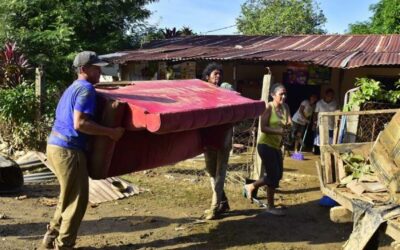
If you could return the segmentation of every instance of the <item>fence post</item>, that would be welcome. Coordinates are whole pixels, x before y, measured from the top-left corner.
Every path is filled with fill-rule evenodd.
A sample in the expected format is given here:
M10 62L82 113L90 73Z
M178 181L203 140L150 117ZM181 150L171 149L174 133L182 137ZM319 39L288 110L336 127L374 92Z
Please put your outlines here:
M270 87L272 80L272 75L270 70L268 66L267 69L268 73L264 75L262 85L261 100L265 101L267 104L269 95ZM251 179L256 180L257 180L264 176L264 170L261 165L261 159L258 154L257 149L254 156L254 163L253 170L251 175ZM256 145L258 141L261 134L261 128L260 123L261 125L261 119L259 119L258 126L257 138L256 143Z
M330 144L329 137L329 117L330 119L328 112L320 112L319 114L318 112L319 126L319 140L320 148L323 149L326 145ZM325 183L330 184L328 183L333 183L334 179L333 176L334 174L332 164L331 153L324 150L321 150L320 154L322 166L324 168L325 178Z
M43 104L45 92L45 84L43 75L43 71L42 67L40 67L35 69L35 95L38 101L38 108L36 112L36 117L37 121L40 121L43 109Z

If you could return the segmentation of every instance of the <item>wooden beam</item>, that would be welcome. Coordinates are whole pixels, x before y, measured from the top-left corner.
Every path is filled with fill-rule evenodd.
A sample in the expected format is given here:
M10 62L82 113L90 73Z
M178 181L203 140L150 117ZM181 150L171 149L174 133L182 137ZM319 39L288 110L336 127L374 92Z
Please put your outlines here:
M320 147L330 144L329 139L329 132L328 128L329 118L328 116L324 116L320 113L318 114L319 124L319 139ZM321 155L320 155L323 168L324 166L324 171L325 175L324 178L327 184L328 183L333 183L334 181L333 171L332 164L331 153L327 151L321 151Z
M272 75L270 70L268 66L267 68L268 72L264 75L262 85L261 101L262 100L266 103L268 103L268 99L270 90L270 86L272 81ZM261 165L261 159L258 154L258 152L255 152L254 159L254 163L253 170L251 176L252 180L257 180L264 176L264 170ZM256 140L257 143L261 135L261 120L260 118L258 123L257 142Z
M384 109L380 110L374 110L356 111L348 111L346 112L342 111L324 112L319 112L318 115L321 116L333 116L352 115L367 115L378 114L395 113L399 111L400 111L400 109Z
M364 142L362 143L349 143L343 144L327 145L323 145L320 147L321 153L324 152L328 152L333 153L336 151L340 153L344 153L358 148L365 147L365 149L371 149L373 143L371 142Z
M39 103L39 107L36 112L36 117L37 121L40 121L41 119L43 108L43 104L45 97L45 84L43 71L41 67L35 69L35 95Z

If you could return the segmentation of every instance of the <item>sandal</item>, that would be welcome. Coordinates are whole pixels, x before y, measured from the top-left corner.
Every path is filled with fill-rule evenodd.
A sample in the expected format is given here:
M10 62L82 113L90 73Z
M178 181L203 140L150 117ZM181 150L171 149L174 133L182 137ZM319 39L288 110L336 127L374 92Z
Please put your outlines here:
M249 193L246 187L246 183L243 187L243 193L242 191L243 196L251 201L252 201L252 197L253 198L251 193Z

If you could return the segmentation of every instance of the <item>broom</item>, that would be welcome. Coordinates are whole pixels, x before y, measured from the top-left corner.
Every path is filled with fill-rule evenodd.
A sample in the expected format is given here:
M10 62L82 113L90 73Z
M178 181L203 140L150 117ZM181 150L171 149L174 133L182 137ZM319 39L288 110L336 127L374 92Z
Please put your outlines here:
M302 149L304 145L305 141L305 137L306 138L310 123L307 123L306 129L303 136L299 151L292 154L291 158L297 160L304 160L304 155L302 153Z

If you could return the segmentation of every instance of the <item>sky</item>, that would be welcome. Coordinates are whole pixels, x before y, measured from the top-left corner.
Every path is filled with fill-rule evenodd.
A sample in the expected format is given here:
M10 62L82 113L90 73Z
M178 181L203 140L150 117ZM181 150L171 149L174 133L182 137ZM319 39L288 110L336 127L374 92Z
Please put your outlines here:
M156 25L160 28L170 28L175 27L179 29L184 26L190 27L194 32L202 34L233 34L237 33L236 27L224 28L235 25L235 20L240 14L241 5L246 0L159 0L159 1L148 5L148 7L153 13L150 19L148 20L150 24ZM369 10L370 5L379 2L379 0L317 0L327 19L325 27L329 34L337 33L342 34L346 32L348 24L360 21L366 21L373 15Z

